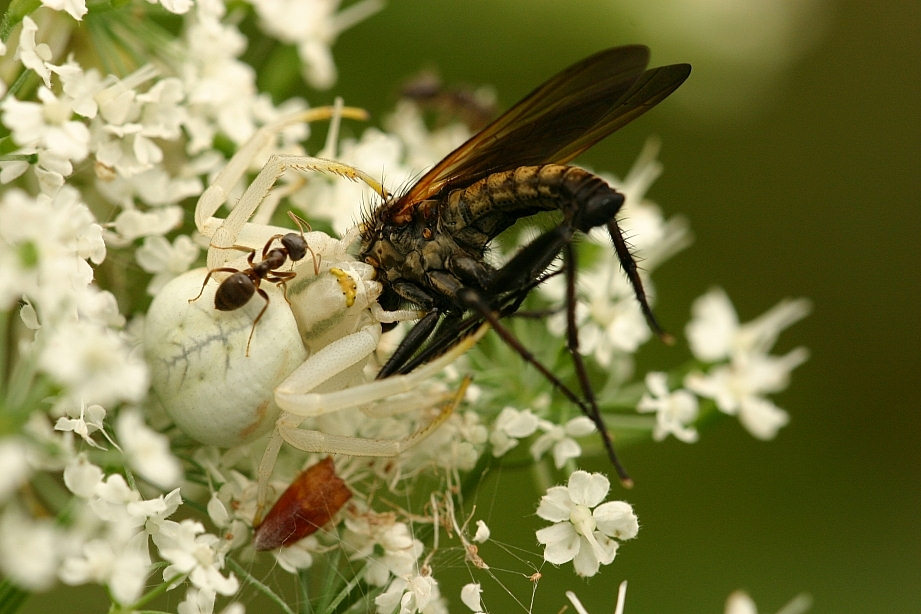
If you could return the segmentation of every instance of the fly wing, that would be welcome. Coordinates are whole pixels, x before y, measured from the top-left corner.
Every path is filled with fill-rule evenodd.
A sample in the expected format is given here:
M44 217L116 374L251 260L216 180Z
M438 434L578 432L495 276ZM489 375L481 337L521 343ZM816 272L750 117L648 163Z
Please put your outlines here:
M393 221L408 217L416 204L445 190L466 186L492 173L522 166L566 162L661 101L687 78L691 67L683 63L645 71L650 51L644 46L627 46L604 50L565 69L541 85L505 113L448 155L424 176L405 194L385 206L384 216Z

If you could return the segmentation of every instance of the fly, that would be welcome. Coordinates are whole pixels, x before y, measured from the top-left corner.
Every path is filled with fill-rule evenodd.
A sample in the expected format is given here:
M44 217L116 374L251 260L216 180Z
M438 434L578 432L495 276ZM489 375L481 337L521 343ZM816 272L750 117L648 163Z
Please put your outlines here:
M424 312L380 370L378 378L405 373L439 356L486 321L502 339L592 420L602 436L604 446L623 484L630 485L630 478L617 457L581 357L575 317L576 235L604 226L649 325L660 337L667 338L650 308L634 261L615 217L625 198L598 176L567 164L582 152L662 101L687 79L691 66L679 64L647 69L649 51L644 45L609 48L578 62L555 75L451 153L400 196L389 199L373 211L362 226L361 258L376 268L384 289L379 302L388 310L411 303ZM547 278L553 262L561 255L566 284L567 347L579 382L579 395L541 363L500 321L517 311L530 291ZM491 266L484 257L491 240L520 220L548 210L562 213L561 222L526 244L501 267Z

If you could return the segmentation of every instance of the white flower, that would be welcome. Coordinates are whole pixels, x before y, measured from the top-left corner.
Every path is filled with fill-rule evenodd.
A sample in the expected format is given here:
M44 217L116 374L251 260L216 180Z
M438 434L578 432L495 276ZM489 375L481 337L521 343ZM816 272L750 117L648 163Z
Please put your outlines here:
M461 595L461 601L471 610L475 612L482 612L482 606L480 596L482 592L482 586L478 583L468 583L462 587L460 595Z
M25 67L32 70L41 77L46 88L51 88L51 67L52 53L50 47L44 43L36 43L35 36L38 30L37 24L28 15L22 18L22 26L19 37L19 45L16 52L15 59L19 59Z
M187 591L185 599L177 606L177 614L213 614L216 596L214 591L205 590L190 586ZM221 614L244 614L245 610L244 606L240 603L235 602L229 604L221 610Z
M148 294L155 295L172 279L190 269L199 254L200 249L191 239L188 235L178 235L171 244L164 236L156 235L146 237L143 244L136 252L136 258L141 268L150 273L155 274L147 288Z
M489 436L493 454L498 457L503 455L519 444L519 440L530 436L538 429L539 419L530 409L520 410L508 406L503 408L494 422Z
M123 210L116 218L113 224L113 229L118 236L114 243L128 244L138 238L148 236L156 236L165 234L182 223L183 210L179 207L158 207L144 212L133 208Z
M312 566L314 558L314 552L321 548L318 540L315 535L311 535L294 543L272 551L273 556L283 570L293 574Z
M0 199L0 267L5 272L0 278L0 306L5 308L25 294L39 311L41 322L46 323L65 317L70 320L85 298L100 291L87 289L93 278L93 272L86 259L98 264L104 259L106 253L101 228L74 188L66 186L52 197L42 194L34 198L17 189L6 190Z
M436 580L429 574L420 574L404 577L394 578L386 590L374 599L378 614L391 614L395 612L402 614L413 614L417 613L428 614L443 611L440 605L440 594Z
M217 594L213 591L204 590L189 586L184 599L177 607L177 614L212 614Z
M17 437L4 437L0 442L0 467L4 468L0 476L0 506L4 503L19 487L27 481L33 471L28 463L29 447L25 439Z
M476 526L477 528L473 540L475 542L482 543L488 540L490 536L490 529L483 520L476 520Z
M343 543L349 554L349 559L365 561L365 582L375 586L385 586L392 576L403 577L412 573L423 550L423 543L413 537L406 523L398 523L392 515L367 512L361 516L349 517L345 520L346 530L343 536Z
M79 121L71 120L73 108L67 99L58 99L53 92L43 86L37 91L41 103L20 100L8 95L0 105L3 123L10 129L13 141L20 146L19 153L35 153L38 159L35 170L45 193L53 194L63 183L64 177L71 175L73 171L73 163L83 160L89 153L90 133L86 125Z
M68 490L76 495L85 499L89 499L92 495L105 476L101 469L89 461L85 454L78 454L69 461L64 469L64 484Z
M406 457L407 464L403 465L407 468L431 464L454 471L463 471L472 469L479 457L482 449L490 434L477 412L467 411L454 413L433 433L412 450Z
M84 543L78 554L68 557L63 561L59 574L62 581L68 584L75 585L90 582L107 585L115 601L123 604L132 603L140 596L146 583L150 562L147 546L147 534L138 532L128 539L120 539L116 536L94 539Z
M204 527L200 523L187 519L179 523L171 521L163 521L152 536L161 556L171 563L163 572L164 582L179 574L188 574L189 579L194 586L224 595L232 595L239 589L239 583L234 575L223 576L220 571L223 567L224 555L218 549L222 542L217 536L205 533Z
M146 480L162 488L169 488L177 486L182 477L182 469L178 460L170 451L169 440L166 436L152 430L145 424L139 410L127 409L119 413L115 427L115 431L126 461L133 470Z
M56 10L63 10L70 14L74 19L79 21L87 13L86 0L41 0L43 6Z
M35 591L48 590L54 582L62 552L61 544L63 537L62 531L56 527L52 519L39 519L28 517L19 510L18 506L7 506L0 518L0 569L5 577L21 587Z
M148 376L146 363L138 356L132 354L123 337L115 332L84 321L79 321L50 330L41 349L39 363L46 372L67 388L72 397L85 399L106 406L122 401L137 402L147 393Z
M93 489L89 500L92 511L101 519L110 523L125 522L133 526L142 526L144 518L135 518L128 514L127 507L130 503L141 501L140 493L129 486L123 476L119 474L111 474L96 484Z
M95 432L103 430L103 421L106 415L106 410L101 406L97 404L87 406L82 402L78 416L72 417L59 417L55 425L55 429L59 431L71 431L82 438L86 443L96 448L103 449L103 446L92 439L91 434Z
M75 114L91 119L95 116L98 110L98 104L95 97L105 86L103 79L99 71L92 69L86 70L70 56L65 63L52 67L53 71L58 75L63 93L68 100Z
M181 224L185 212L176 204L186 198L199 195L202 190L201 181L196 177L186 177L185 174L195 172L189 165L180 170L179 176L172 176L164 168L156 167L130 176L116 175L109 180L97 182L97 189L109 201L123 209L123 213L136 211L136 203L143 203L153 208L145 213L153 214L138 220L124 220L120 214L116 219L115 228L121 239L119 245L131 242L134 238L165 233L172 230Z
M693 308L694 317L687 327L687 333L692 350L700 360L727 362L713 366L706 372L694 371L685 377L685 386L697 394L714 400L719 410L730 415L738 415L741 422L751 434L761 439L771 439L788 420L787 413L763 397L787 388L791 371L807 359L808 353L805 348L797 348L782 356L767 355L782 330L806 315L810 308L806 300L784 301L757 319L745 325L740 325L730 302L722 290L716 289L696 301Z
M97 164L114 171L117 175L129 177L156 167L163 159L163 151L154 139L175 140L181 135L181 127L187 118L187 109L181 104L185 95L181 81L174 78L166 78L155 82L144 92L136 89L157 76L156 70L146 65L124 79L110 84L95 95L101 113L92 121L93 148Z
M764 354L775 344L780 332L808 315L810 308L809 302L803 299L782 301L757 319L740 326L735 310L725 292L719 288L715 288L696 300L692 307L692 320L686 328L686 334L692 351L698 359L708 362L714 362L742 354Z
M185 128L189 133L188 153L196 154L210 148L217 132L225 133L234 143L240 144L253 134L259 114L265 105L261 102L255 86L255 73L252 67L236 59L246 48L247 41L237 28L220 20L225 9L223 3L199 3L195 5L194 17L187 25L183 39L185 63L175 69L182 79L186 95L188 115Z
M667 386L667 377L665 373L659 372L649 372L645 379L649 394L644 394L637 407L638 412L656 412L656 424L653 431L653 436L656 441L663 441L670 433L678 439L686 443L691 443L698 440L698 431L691 425L698 417L698 405L697 398L691 393L686 390L680 389L670 393Z
M582 454L581 446L575 441L574 437L583 437L595 432L595 425L587 416L578 416L567 421L565 425L559 425L546 420L541 420L539 426L544 433L535 440L530 449L533 459L538 460L551 448L556 468L562 468L569 459L577 458Z
M743 591L739 590L734 592L727 598L725 610L725 614L757 614L757 608L751 597ZM807 595L802 594L795 597L778 611L777 614L801 614L807 611L811 606L812 599Z
M604 475L577 470L570 476L568 486L552 486L542 498L537 511L538 516L555 524L536 531L538 542L545 545L544 560L557 565L572 561L577 574L581 576L592 576L596 574L600 565L613 563L618 546L616 539L624 540L634 538L638 531L638 521L630 505L622 501L602 502L609 491L610 483Z
M283 42L296 45L301 62L303 78L314 87L322 89L329 88L336 80L336 71L330 49L340 32L380 10L384 4L378 0L365 0L352 4L341 12L336 13L341 0L320 0L312 2L303 2L299 0L261 0L252 4L259 15L263 29Z

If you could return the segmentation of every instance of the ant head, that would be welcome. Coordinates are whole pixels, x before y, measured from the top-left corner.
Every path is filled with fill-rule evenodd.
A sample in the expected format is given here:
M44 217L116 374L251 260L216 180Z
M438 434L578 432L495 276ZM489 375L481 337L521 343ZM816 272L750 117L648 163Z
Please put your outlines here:
M293 261L299 261L305 257L308 249L306 241L303 235L298 233L288 233L281 238L281 243L287 251L288 257Z

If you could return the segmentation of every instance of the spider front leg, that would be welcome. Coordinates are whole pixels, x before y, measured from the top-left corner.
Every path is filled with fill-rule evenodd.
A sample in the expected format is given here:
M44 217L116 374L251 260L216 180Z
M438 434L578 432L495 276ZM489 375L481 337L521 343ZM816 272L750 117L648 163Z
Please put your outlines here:
M476 343L485 333L488 327L482 326L441 357L409 374L395 376L351 386L334 385L332 392L314 392L317 388L329 387L333 381L356 366L363 366L364 360L375 351L380 335L380 328L376 324L327 345L309 358L275 389L275 402L282 410L260 463L258 473L257 520L266 506L269 480L281 447L285 442L302 451L357 456L386 457L396 456L423 440L448 418L467 387L466 381L455 395L447 395L426 385L429 379L440 372ZM400 412L416 412L429 408L438 408L437 413L408 436L400 440L384 440L339 435L301 428L304 419L356 407L363 408L370 416L381 416L388 399L399 396Z
M248 223L258 209L263 205L259 218L268 221L277 201L267 198L278 180L288 169L319 172L366 183L379 195L385 198L389 195L382 185L369 175L351 166L330 160L302 155L272 155L225 219L214 217L220 206L226 202L235 185L239 182L258 155L269 146L280 131L291 124L329 118L334 119L329 138L334 138L338 121L340 117L367 118L364 110L344 107L324 107L294 114L260 128L252 138L240 148L198 200L195 211L195 223L200 233L211 238L211 247L216 249L209 249L207 265L210 270L226 264L230 257L219 250L239 243L262 244L266 239L255 240L254 237L264 237L264 225Z

